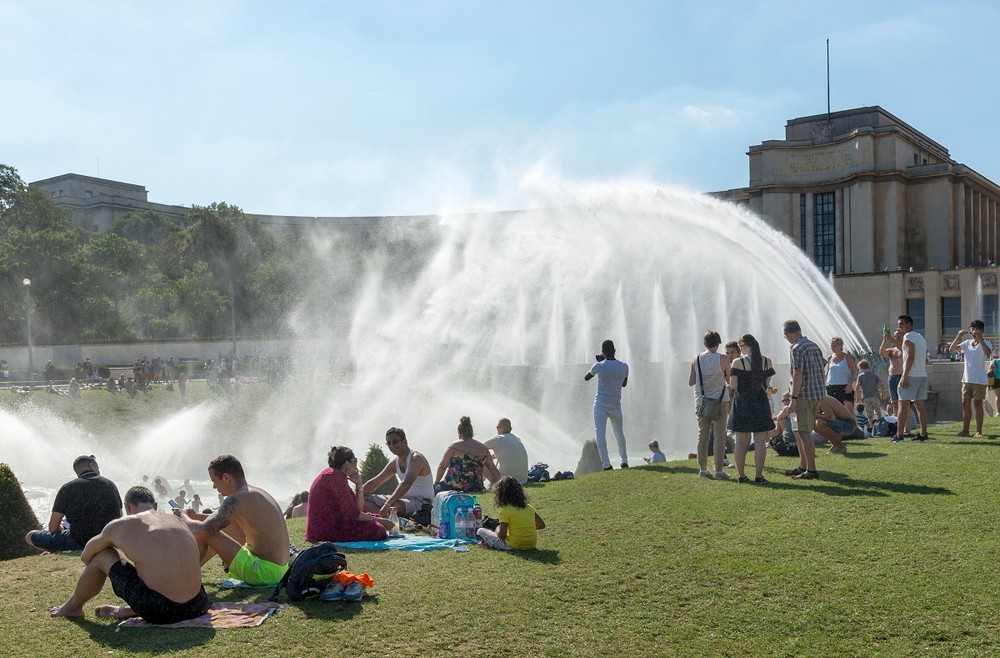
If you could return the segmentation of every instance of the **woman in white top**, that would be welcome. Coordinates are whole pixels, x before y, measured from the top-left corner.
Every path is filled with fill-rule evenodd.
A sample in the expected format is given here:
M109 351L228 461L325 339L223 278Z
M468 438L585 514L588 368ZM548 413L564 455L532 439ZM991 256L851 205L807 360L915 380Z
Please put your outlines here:
M831 339L832 354L827 360L827 394L833 397L842 403L852 415L855 414L853 385L857 378L857 370L854 357L844 351L842 338L835 337Z
M710 330L704 334L703 340L706 350L695 357L691 365L688 385L694 387L699 436L697 454L700 477L714 477L707 469L707 459L708 443L710 432L714 432L714 445L715 479L730 479L723 469L723 461L725 454L726 423L728 418L730 402L728 382L730 367L729 358L717 351L722 342L718 332ZM717 413L711 417L703 417L699 412L704 399L718 402Z

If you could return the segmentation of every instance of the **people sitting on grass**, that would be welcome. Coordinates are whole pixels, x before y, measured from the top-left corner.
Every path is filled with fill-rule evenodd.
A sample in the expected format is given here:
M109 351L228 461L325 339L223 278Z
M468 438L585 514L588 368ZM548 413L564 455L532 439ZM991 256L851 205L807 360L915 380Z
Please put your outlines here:
M153 494L146 487L136 486L128 490L124 501L126 516L108 523L100 534L88 541L81 556L85 568L70 599L65 603L50 610L52 617L80 617L84 616L83 605L101 593L106 580L111 579L113 591L126 602L125 606L103 605L94 609L97 617L118 619L139 616L153 624L170 624L195 618L205 613L212 604L202 585L198 543L180 519L158 512ZM119 549L129 561L124 561Z
M661 451L657 440L653 440L648 443L648 447L651 452L651 455L647 457L643 457L644 461L649 464L661 463L666 461L665 454Z
M386 432L385 439L387 447L394 456L379 473L363 484L367 510L388 518L391 509L396 509L398 517L413 518L426 505L431 505L435 493L429 462L422 454L409 448L404 429L391 426ZM398 484L392 493L387 496L373 493L394 475L396 476Z
M307 516L308 509L309 493L308 491L302 491L293 498L292 505L286 510L285 514L286 518L303 518Z
M496 427L497 435L483 442L485 446L493 452L501 476L510 475L523 484L526 483L529 466L527 452L520 438L513 434L511 421L506 418L500 418Z
M198 543L202 565L217 553L228 575L249 585L276 585L288 569L289 551L288 530L282 511L272 496L264 490L248 483L242 465L236 457L227 454L219 456L210 462L208 472L214 488L225 497L218 509L210 515L198 514L192 510L174 511L188 526Z
M482 545L499 550L529 550L537 547L537 531L545 528L545 522L528 502L522 485L513 477L504 476L494 485L495 501L499 523L497 530L493 531L487 528L479 528L476 533Z
M41 550L52 552L82 550L89 540L100 533L106 524L121 516L122 503L118 489L112 481L100 475L100 469L94 455L81 455L74 460L73 467L77 477L64 485L57 492L46 531L37 530L27 533L25 540L28 544ZM64 519L69 525L68 529L61 527Z
M328 467L322 470L310 487L306 520L305 539L310 542L333 541L380 541L386 539L392 524L389 520L365 513L364 489L358 467L358 459L350 448L343 446L333 446L328 453Z
M488 474L490 482L498 482L501 477L489 449L482 443L474 439L473 427L469 416L462 416L458 428L458 439L449 445L438 467L435 479L435 492L446 491L475 492L484 490L484 470Z
M72 398L77 399L81 399L81 386L79 382L76 378L72 378L69 383L68 388L68 395Z

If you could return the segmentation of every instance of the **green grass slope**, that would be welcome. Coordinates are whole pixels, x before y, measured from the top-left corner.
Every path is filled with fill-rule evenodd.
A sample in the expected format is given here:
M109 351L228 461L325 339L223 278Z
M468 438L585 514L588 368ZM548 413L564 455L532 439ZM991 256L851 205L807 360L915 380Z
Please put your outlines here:
M85 620L49 619L48 608L66 601L82 568L77 555L36 556L7 561L0 573L0 656L154 656L175 653L194 656L609 656L985 656L997 653L999 585L995 576L998 528L994 476L1000 451L1000 423L990 420L987 440L958 439L953 425L935 428L928 443L889 444L888 438L851 442L848 456L819 456L820 481L795 482L780 474L798 461L769 454L765 473L772 483L764 487L698 479L693 462L675 462L529 487L529 496L550 527L540 533L539 550L509 555L476 547L465 553L354 552L347 555L350 570L372 574L376 584L361 604L310 602L292 605L255 629L220 630L123 629L91 615L94 605L115 601L109 585L88 607ZM216 560L202 571L214 600L265 600L267 593L218 591L223 575ZM303 520L291 521L292 540L302 546ZM493 512L489 495L479 497L487 513Z

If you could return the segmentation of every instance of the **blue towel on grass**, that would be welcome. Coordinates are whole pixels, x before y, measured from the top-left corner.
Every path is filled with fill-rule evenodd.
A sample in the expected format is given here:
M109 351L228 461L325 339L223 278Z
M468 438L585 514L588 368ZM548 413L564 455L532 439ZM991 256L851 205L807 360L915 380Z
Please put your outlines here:
M440 539L423 535L410 535L404 534L399 537L378 541L333 542L339 549L380 550L402 550L419 552L452 548L464 544L475 544L475 541L456 539Z

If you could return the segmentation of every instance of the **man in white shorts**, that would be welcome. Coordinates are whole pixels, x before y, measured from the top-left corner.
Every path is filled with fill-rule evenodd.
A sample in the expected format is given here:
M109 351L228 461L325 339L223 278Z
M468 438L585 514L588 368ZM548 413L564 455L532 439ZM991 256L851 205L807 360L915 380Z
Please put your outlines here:
M910 408L915 408L921 431L911 439L915 441L927 441L927 415L924 401L927 397L926 342L923 336L913 330L913 321L911 316L899 315L897 319L897 327L904 333L902 346L903 358L902 376L898 385L899 407L897 426L897 434L892 440L893 444L904 441L904 437L901 433L908 427Z
M975 409L977 429L975 439L983 438L984 402L988 381L986 366L992 354L992 344L983 337L985 326L983 320L974 320L970 325L971 339L961 340L967 332L961 329L949 347L949 353L962 352L964 360L964 369L962 383L963 428L958 436L969 437L973 405Z

